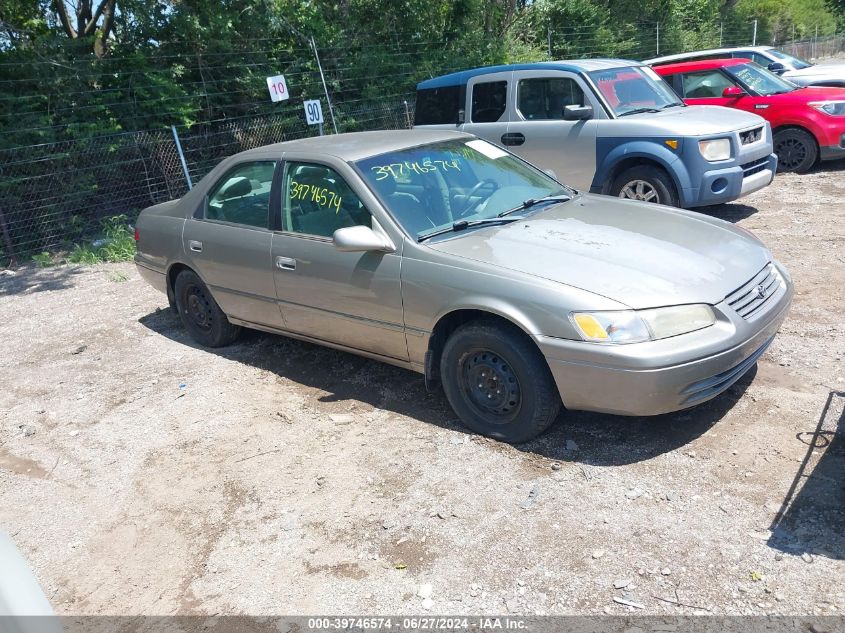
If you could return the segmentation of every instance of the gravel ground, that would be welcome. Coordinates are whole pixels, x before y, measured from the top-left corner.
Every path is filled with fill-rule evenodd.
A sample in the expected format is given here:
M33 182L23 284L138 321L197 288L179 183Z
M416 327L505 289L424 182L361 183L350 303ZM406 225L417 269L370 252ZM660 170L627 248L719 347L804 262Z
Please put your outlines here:
M690 411L648 419L566 412L542 439L514 447L467 434L439 393L427 395L421 376L357 357L254 331L226 350L199 350L186 336L161 295L142 282L131 264L22 270L0 278L0 523L13 536L59 614L521 613L526 614L840 614L845 608L845 437L845 321L845 164L801 176L783 174L769 187L739 203L706 210L758 233L791 271L798 290L790 318L756 369L718 399Z

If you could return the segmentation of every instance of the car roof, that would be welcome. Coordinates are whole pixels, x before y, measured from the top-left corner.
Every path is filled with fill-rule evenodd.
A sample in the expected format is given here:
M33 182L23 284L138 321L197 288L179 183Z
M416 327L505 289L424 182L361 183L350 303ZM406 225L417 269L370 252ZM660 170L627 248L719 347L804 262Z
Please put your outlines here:
M597 59L568 60L498 65L465 70L437 77L421 82L417 85L417 90L463 85L474 77L493 73L526 70L558 70L576 73L630 66L641 66L640 62L622 59L601 58Z
M728 59L723 59L705 60L655 65L654 70L660 74L670 74L680 72L689 72L705 70L711 70L717 68L735 66L750 63L751 60L740 58L732 58Z
M238 159L278 159L281 154L287 152L298 152L330 155L345 161L355 161L393 151L430 143L463 138L472 139L472 135L456 131L432 129L369 131L310 137L267 145L244 151L232 156Z
M739 47L721 48L693 51L648 59L642 63L651 65L661 63L666 63L677 60L682 60L689 57L704 55L711 55L724 53L729 54L738 51L750 51L762 53L772 50L772 46L749 46L745 47Z

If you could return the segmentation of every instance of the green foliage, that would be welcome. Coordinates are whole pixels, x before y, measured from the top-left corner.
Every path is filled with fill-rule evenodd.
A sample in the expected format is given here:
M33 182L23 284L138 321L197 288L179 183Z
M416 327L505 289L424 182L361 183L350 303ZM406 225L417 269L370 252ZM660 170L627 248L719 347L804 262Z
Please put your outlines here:
M102 223L102 232L98 238L88 243L76 244L66 258L68 263L89 264L94 264L106 262L120 262L132 260L136 252L133 229L128 225L126 215L118 215L104 219Z
M54 266L55 262L52 255L47 252L42 252L34 255L32 257L33 262L37 265L42 268Z

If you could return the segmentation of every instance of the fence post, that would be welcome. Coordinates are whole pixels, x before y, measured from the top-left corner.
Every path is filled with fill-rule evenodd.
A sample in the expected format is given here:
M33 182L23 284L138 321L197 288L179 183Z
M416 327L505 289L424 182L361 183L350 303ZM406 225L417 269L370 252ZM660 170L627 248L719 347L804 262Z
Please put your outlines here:
M720 29L719 44L719 48L723 48L723 22L720 22Z
M756 46L757 44L757 33L758 21L756 18L753 22L753 29L752 46Z
M659 56L660 52L660 37L659 22L657 22L656 25L656 56Z
M412 129L412 126L409 109L408 102L407 100L403 100L404 107L406 116L407 125L408 129Z
M9 268L15 268L18 264L5 217L1 208L0 211L0 228L1 226L5 245L9 255L10 261Z
M190 175L177 131L175 125L171 125L171 128L176 147L187 183L188 189L192 190L192 183Z
M331 99L327 87L323 71L317 49L313 35L310 38L310 42L313 49L322 81L332 121L335 134L338 133Z

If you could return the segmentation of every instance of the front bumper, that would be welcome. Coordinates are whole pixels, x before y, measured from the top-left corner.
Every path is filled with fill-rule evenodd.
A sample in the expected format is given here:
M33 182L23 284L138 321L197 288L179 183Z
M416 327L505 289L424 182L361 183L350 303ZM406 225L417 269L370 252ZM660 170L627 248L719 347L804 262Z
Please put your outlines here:
M759 190L771 183L777 170L777 156L773 153L764 157L731 167L706 171L701 176L695 197L688 206L693 207L720 204L732 201Z
M703 330L663 340L629 345L605 345L544 337L536 337L540 348L547 360L565 406L569 409L641 416L662 414L687 408L704 402L725 391L748 371L769 346L787 314L793 295L793 286L787 275L783 274L783 281L766 312L750 322L740 316L724 301L714 307L719 318L716 324Z
M845 135L843 135L842 146L820 146L820 159L823 161L841 159L845 158Z

